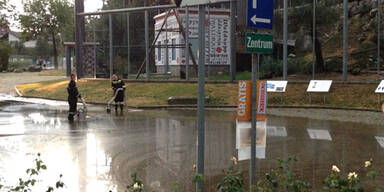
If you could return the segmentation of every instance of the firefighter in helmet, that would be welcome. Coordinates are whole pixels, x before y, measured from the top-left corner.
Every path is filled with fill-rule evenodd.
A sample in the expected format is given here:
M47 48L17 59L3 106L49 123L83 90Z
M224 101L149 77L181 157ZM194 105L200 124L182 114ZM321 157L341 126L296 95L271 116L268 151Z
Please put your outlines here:
M112 79L112 87L114 95L116 95L114 100L115 102L115 111L117 112L119 106L121 111L123 111L124 107L125 87L126 89L124 81L120 80L116 74L113 74Z
M76 81L76 76L75 74L71 74L70 79L70 81L67 88L68 96L69 109L68 120L73 121L74 119L74 115L76 115L77 111L77 106L78 98L81 98L81 96L76 85L75 79Z

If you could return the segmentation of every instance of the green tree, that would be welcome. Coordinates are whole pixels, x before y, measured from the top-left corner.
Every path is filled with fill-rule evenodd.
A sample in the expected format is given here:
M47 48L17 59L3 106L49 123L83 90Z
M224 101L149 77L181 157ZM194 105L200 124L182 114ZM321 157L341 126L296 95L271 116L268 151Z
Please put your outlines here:
M321 72L325 69L323 56L322 53L322 49L320 39L322 36L321 30L326 29L337 22L339 17L339 12L340 12L336 6L332 7L328 6L334 2L331 0L319 0L316 9L316 15L315 44L316 66L317 71ZM291 24L290 26L292 31L297 31L303 27L309 29L310 34L313 39L313 21L312 17L313 13L313 9L312 4L307 4L302 6L296 7L290 11L290 16L289 14Z
M57 36L67 36L69 28L70 29L72 28L68 26L73 26L73 5L67 0L24 0L24 13L19 16L20 21L24 36L28 39L36 39L39 37L49 37L52 41L53 47L54 61L54 65L57 70L58 66L58 39L61 39Z

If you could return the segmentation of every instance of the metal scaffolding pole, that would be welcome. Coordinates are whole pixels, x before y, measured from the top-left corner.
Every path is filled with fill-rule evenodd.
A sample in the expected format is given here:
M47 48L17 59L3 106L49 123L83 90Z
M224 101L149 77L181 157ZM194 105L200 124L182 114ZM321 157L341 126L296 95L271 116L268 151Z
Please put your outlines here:
M288 11L287 4L287 0L284 0L284 10L283 17L284 15L283 22L283 79L286 80L287 80L287 55L288 51L287 48L288 24L288 17L287 13Z
M381 20L381 0L378 0L378 4L377 19L377 51L377 65L378 81L382 80L381 79L380 70L381 56L380 52L381 52Z
M204 175L204 164L205 142L205 96L204 98L205 92L205 35L205 5L199 5L199 53L198 76L198 132L198 143L197 166L197 173L200 175ZM197 192L204 192L204 181L198 181L196 184Z
M131 14L127 13L127 66L128 64L127 69L127 79L129 79L130 69L130 15Z
M165 51L165 69L164 73L167 74L169 70L169 52L168 45L169 47L168 31L168 20L169 19L165 20L165 46L166 46ZM158 32L161 33L161 31Z
M313 39L313 44L312 57L313 61L312 66L312 80L316 79L315 78L316 59L316 45L315 47L316 43L316 1L318 0L313 0L313 29L312 33Z
M110 14L108 15L109 19L109 56L110 72L110 78L112 78L113 72L113 36L112 29L113 31L112 24L112 15Z
M232 83L235 79L236 81L236 48L237 50L236 44L237 46L236 39L236 29L237 21L236 16L237 4L236 0L234 0L230 2L231 12L231 26L230 30L231 30L230 36L231 40L231 56L230 76L231 77L230 79Z
M185 49L185 56L186 54L185 58L186 62L185 61L186 67L186 80L189 80L189 62L190 58L189 51L189 7L186 7L186 21L185 44L186 44Z
M97 54L96 39L96 34L95 25L93 22L93 41L94 47L93 45L94 57L94 78L96 78L97 72Z
M348 70L347 66L348 60L348 24L348 0L344 0L344 11L343 28L343 81L347 81L347 74Z
M148 25L149 19L148 10L146 10L145 13L145 43L146 59L146 80L149 80L150 78L150 68L149 63L150 65L149 58L149 23Z

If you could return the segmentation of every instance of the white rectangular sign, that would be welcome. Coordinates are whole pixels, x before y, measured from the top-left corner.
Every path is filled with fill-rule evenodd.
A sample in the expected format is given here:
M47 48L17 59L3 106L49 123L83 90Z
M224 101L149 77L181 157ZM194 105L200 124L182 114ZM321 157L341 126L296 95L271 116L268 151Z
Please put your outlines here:
M318 140L325 140L332 141L331 135L330 134L328 130L309 129L307 129L307 131L311 139Z
M384 80L382 81L381 82L379 86L378 86L375 92L376 93L384 93Z
M307 92L329 92L330 89L332 84L332 80L311 80L309 85L307 89Z
M287 83L289 82L285 81L268 81L267 84L267 88L268 92L279 92L284 93L286 91Z

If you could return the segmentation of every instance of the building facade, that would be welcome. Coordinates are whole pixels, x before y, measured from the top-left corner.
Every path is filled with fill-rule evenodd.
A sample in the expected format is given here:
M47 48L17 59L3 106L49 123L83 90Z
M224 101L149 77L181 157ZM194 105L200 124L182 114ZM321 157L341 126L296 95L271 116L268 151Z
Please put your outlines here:
M174 11L169 15L162 32L160 30L166 16L166 13L159 14L154 17L155 23L155 36L160 33L159 37L156 42L155 57L155 62L157 73L165 73L170 72L175 76L183 75L186 71L185 48L185 43L183 35L180 32L178 23ZM205 61L207 72L210 74L228 73L230 66L230 52L231 48L230 39L230 11L227 9L207 9L205 27L206 25L205 48ZM198 18L198 9L189 9L189 38L193 54L197 64L199 54L198 47L199 38L198 33L198 27L199 23ZM178 11L184 28L186 27L187 19L185 9L179 9ZM194 74L192 58L190 57L189 67Z

